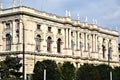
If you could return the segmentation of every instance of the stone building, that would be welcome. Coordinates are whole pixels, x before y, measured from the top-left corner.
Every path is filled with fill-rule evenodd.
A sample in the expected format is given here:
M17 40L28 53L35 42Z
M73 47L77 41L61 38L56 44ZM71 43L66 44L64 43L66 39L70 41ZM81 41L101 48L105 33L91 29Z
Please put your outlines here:
M120 42L118 45L118 49L119 57L119 64L120 62Z
M36 61L46 60L47 59L54 60L58 63L62 63L65 61L69 61L73 63L77 67L85 63L96 64L108 64L108 54L109 52L110 61L110 65L113 66L117 66L119 65L118 46L118 32L116 31L100 27L94 23L93 24L89 24L86 22L80 22L78 16L78 20L74 20L70 18L70 15L67 11L66 16L67 17L62 17L44 12L36 10L35 9L23 6L19 6L19 7L10 8L6 9L0 9L0 60L4 59L6 55L17 56L21 57L22 59L23 51L24 49L25 53L25 73L28 74L32 74L33 72L34 65ZM23 44L24 42L24 46L23 48Z

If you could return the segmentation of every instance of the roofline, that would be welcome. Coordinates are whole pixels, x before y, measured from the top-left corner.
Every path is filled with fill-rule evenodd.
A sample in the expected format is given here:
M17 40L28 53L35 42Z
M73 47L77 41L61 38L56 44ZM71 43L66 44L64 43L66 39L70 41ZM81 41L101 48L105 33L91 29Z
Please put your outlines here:
M104 33L109 34L114 36L119 37L118 31L107 29L109 28L103 28L94 24L89 24L86 22L81 22L77 20L74 20L69 17L64 17L58 16L55 14L48 13L43 11L36 10L36 9L24 6L19 6L17 7L4 9L0 10L2 11L0 14L0 18L9 16L20 15L27 15L39 18L43 18L42 19L51 21L63 24L67 24L71 25L75 27L79 27L83 29L88 29L92 31L97 31L101 33ZM109 33L99 30L101 29L111 31L117 32L118 33L114 34L110 32ZM97 28L90 29L89 26L97 26ZM22 9L25 9L23 8L28 9L32 11L33 11L35 12L30 12ZM82 26L81 24L88 24L86 26ZM12 12L8 12L8 13L6 12L10 10ZM78 24L73 24L76 22L78 22ZM41 15L38 14L39 12L40 14ZM7 13L4 13L5 12Z

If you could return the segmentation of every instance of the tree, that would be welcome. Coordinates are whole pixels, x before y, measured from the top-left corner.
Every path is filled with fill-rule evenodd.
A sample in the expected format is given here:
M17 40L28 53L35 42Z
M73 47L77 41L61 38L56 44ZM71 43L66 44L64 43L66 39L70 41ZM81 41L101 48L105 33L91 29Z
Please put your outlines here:
M93 64L85 64L81 66L77 71L77 76L76 80L99 80L100 77L98 72L96 68Z
M4 78L9 76L9 73L7 65L3 62L5 61L1 61L0 64L0 68L1 78Z
M56 62L51 60L45 60L41 62L39 61L35 64L33 78L33 80L44 80L44 69L46 69L46 79L49 80L57 80L55 79L60 80L60 74L58 69L57 66Z
M62 77L61 75L62 80L74 80L75 78L75 72L76 70L73 64L69 62L64 62L62 66L61 67L61 73Z
M113 79L116 80L120 80L120 67L115 67L113 71Z
M96 67L98 71L100 76L100 80L110 80L109 77L110 73L110 69L112 72L112 68L110 66L103 64L97 66Z
M6 59L0 62L0 69L2 76L2 78L6 78L11 77L19 78L22 74L23 73L19 72L20 67L21 69L22 64L20 62L20 58L18 61L18 57L13 57L7 56Z

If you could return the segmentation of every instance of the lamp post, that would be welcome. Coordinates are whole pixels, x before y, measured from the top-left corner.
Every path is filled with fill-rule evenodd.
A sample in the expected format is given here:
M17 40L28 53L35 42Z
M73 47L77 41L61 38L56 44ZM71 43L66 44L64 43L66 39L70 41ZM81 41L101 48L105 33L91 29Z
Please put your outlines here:
M108 68L110 65L110 59L112 59L112 48L110 46L108 49ZM110 80L112 80L112 72L109 67L109 76Z
M46 69L44 69L44 80L46 80Z

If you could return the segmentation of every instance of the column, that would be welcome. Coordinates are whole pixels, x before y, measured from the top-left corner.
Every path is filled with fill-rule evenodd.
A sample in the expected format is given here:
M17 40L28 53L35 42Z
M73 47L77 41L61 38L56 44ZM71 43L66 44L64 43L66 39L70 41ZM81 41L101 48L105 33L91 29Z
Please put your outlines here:
M66 29L64 29L64 48L66 48Z
M80 40L82 44L82 51L84 51L85 50L84 46L85 48L84 43L84 33L81 33L81 39Z
M77 48L79 51L80 47L79 48L80 45L80 39L79 39L80 37L79 33L81 32L77 32L78 38L77 37L78 43L78 48Z
M23 25L21 20L18 22L20 22L19 25L20 26L19 29L19 44L20 42L19 46L19 50L22 50L23 36Z
M93 33L93 39L92 37L93 41L93 52L95 52L95 35Z
M17 47L16 42L16 27L15 29L16 25L15 27L15 21L12 21L12 30L13 28L12 33L12 39L13 37L12 42L13 42L12 49L13 51L17 50L16 47Z
M84 44L83 42L84 46L84 51L86 51L86 33L82 33L84 34L84 40L83 38Z
M3 27L3 32L2 30L3 34L2 36L3 42L3 51L7 50L6 49L6 33L5 35L4 30L6 27L6 22L4 22L2 23Z
M78 48L78 33L77 35L78 32L76 30L76 51Z
M91 45L92 51L93 53L93 42L94 44L93 39L93 33L91 36L92 41Z
M66 29L66 35L65 33L66 37L66 48L68 48L68 41L69 43L68 38L68 29Z
M2 46L3 48L2 44L3 42L2 38L2 34L3 30L2 32L3 28L1 21L0 23L0 27L1 25L0 30L0 49L2 52Z
M97 34L95 37L96 41L95 39L96 44L95 43L96 47L96 53L98 51L98 47L97 44L98 45Z
M85 48L86 52L88 50L87 47L88 49L87 40L87 33L85 33Z
M69 29L69 48L71 48L71 29Z
M75 40L74 42L75 44L74 48L76 51L77 47L77 32L75 30Z
M4 38L3 41L3 51L6 51L6 38Z

